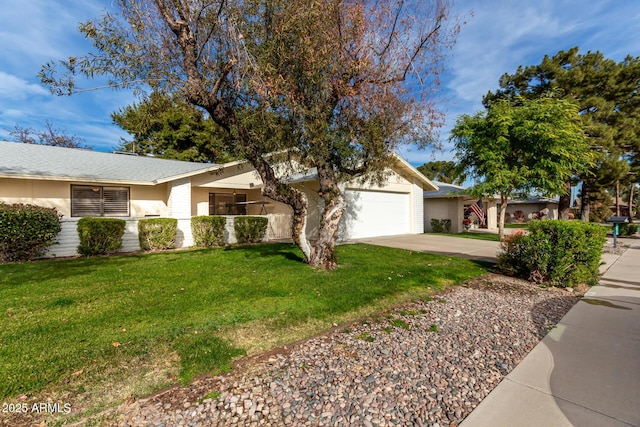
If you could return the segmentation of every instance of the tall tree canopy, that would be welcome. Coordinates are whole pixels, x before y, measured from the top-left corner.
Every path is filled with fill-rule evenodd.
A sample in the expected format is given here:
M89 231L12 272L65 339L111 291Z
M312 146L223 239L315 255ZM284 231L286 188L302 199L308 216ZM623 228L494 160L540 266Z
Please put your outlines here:
M480 195L500 194L501 202L499 221L500 239L504 234L504 221L508 201L514 194L535 191L545 195L556 195L564 192L564 183L576 170L580 170L591 163L591 151L582 130L577 107L568 101L544 98L530 100L520 99L515 102L508 100L498 100L491 104L488 109L472 116L464 115L458 119L453 129L451 138L455 143L460 169L474 172L483 179L473 190Z
M460 173L454 161L433 161L425 163L417 168L420 172L428 178L437 181L450 184L460 185L466 180L466 174Z
M582 181L582 219L589 220L590 193L606 187L610 187L617 181L625 178L628 171L624 164L630 159L640 164L640 98L638 94L640 87L640 57L626 57L621 63L605 58L601 52L579 53L579 49L575 47L566 51L561 51L551 57L546 55L539 65L519 67L513 75L506 74L501 77L499 90L494 93L490 92L484 97L485 106L497 99L507 98L512 99L519 96L531 99L547 96L551 96L572 102L578 107L584 132L587 136L593 150L597 155L597 160L591 168L578 176ZM561 209L567 212L569 205L569 195L565 194L561 201Z
M450 1L405 0L390 2L370 2L362 0L248 0L117 0L121 13L120 17L109 14L81 25L80 30L94 44L96 51L89 55L46 64L40 74L43 82L56 93L69 94L76 90L76 76L108 76L113 87L150 87L170 93L177 92L188 102L204 109L215 122L230 135L230 148L253 165L263 181L262 191L265 196L290 205L293 211L293 238L309 264L330 268L336 268L334 249L339 221L345 209L345 201L339 184L344 177L376 176L393 160L391 154L398 144L408 141L430 142L434 128L441 124L441 114L434 108L433 95L441 69L443 53L453 42L458 25L448 25ZM317 240L311 242L305 232L308 201L305 193L288 184L287 175L315 167L324 204ZM288 165L288 174L282 174L283 165Z
M180 99L158 92L152 92L149 96L144 98L142 102L131 105L121 109L111 115L113 122L134 136L132 140L123 142L121 150L140 154L186 161L222 163L234 160L233 153L228 152L228 145L222 140L228 137L220 127L191 104L187 103Z

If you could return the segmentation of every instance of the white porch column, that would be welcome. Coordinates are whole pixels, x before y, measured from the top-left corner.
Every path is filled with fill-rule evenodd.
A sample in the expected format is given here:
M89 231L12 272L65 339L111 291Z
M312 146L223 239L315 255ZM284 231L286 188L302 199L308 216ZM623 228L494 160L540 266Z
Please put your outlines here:
M486 208L487 220L487 230L498 230L497 217L497 202L494 198L493 200L483 200L483 204L484 204Z
M463 226L464 214L464 201L463 197L456 197L452 198L448 201L449 211L449 217L451 220L451 233L460 233L465 231Z
M411 193L412 200L412 204L411 208L412 212L412 217L411 233L416 234L421 234L425 232L424 223L424 192L421 186L420 186L415 183L412 186L412 195Z
M168 184L168 199L167 204L170 217L178 219L178 234L176 240L176 248L193 246L193 238L191 228L192 197L191 184L191 177L178 180L172 181Z

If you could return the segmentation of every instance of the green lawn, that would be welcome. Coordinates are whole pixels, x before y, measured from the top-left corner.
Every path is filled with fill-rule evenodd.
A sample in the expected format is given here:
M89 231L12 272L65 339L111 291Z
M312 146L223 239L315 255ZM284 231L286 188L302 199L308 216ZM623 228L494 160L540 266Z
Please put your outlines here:
M462 233L427 233L429 234L447 236L453 237L473 239L499 242L499 234L485 233L464 232Z
M230 360L246 353L253 354L330 328L332 323L348 322L400 301L419 298L483 273L486 265L469 260L366 245L345 245L338 248L339 269L331 272L315 270L303 264L297 248L289 244L263 244L250 246L85 259L44 261L0 266L0 394L5 402L24 394L31 396L61 396L87 411L111 405L128 396L147 393L176 381L185 381L206 372L226 369Z

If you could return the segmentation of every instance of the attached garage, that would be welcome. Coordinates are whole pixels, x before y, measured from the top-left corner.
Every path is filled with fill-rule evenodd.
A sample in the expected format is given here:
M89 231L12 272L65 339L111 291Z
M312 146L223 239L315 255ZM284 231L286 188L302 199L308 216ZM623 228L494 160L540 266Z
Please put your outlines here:
M341 239L348 239L364 238L377 236L406 234L411 233L411 204L410 193L401 193L378 191L354 190L345 190L347 209L342 219L341 230Z

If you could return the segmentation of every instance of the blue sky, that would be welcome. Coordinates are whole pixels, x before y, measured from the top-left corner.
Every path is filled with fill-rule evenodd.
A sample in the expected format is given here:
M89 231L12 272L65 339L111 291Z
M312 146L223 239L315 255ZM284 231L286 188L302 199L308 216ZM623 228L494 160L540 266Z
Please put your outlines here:
M600 50L606 57L619 61L627 55L640 56L640 3L635 0L496 0L457 0L453 14L466 18L467 24L463 26L456 45L448 57L439 104L446 113L447 123L441 131L442 151L421 151L406 147L400 153L415 166L434 159L451 159L453 155L447 142L448 131L460 114L471 114L482 109L481 99L486 92L498 88L498 78L505 73L513 73L519 65L539 64L545 54L551 55L578 45L583 52ZM43 128L47 119L57 128L84 139L86 144L102 151L112 151L126 133L111 123L110 113L133 102L135 98L131 92L104 90L87 92L69 97L56 97L40 84L37 75L41 65L50 60L86 53L91 47L77 31L78 23L97 16L111 7L111 0L25 0L19 3L12 0L0 0L0 130L0 139L10 139L8 132L17 124L23 127Z

